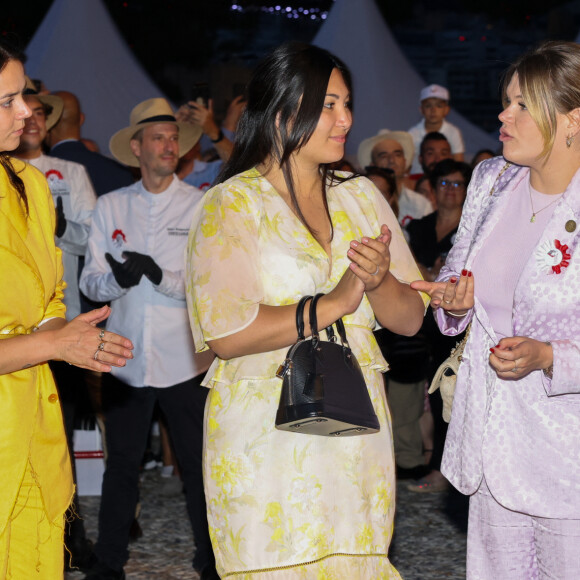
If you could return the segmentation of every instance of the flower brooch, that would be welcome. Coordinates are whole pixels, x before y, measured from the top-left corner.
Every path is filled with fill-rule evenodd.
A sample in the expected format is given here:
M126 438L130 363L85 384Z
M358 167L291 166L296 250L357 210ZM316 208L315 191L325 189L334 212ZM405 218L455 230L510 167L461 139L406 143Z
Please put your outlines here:
M548 269L550 273L561 274L563 268L569 267L569 262L571 255L568 250L568 246L556 239L552 242L546 241L541 244L536 252L536 258L539 265Z

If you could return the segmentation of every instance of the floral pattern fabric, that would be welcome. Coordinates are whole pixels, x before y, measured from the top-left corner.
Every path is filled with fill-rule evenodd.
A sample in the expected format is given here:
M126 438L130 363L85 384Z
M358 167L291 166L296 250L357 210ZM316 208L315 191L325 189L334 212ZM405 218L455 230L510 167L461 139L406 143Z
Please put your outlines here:
M343 318L352 348L362 368L381 427L379 434L339 439L276 431L274 424L282 383L275 375L278 365L284 360L287 349L223 360L216 358L205 380L211 389L206 410L204 470L209 526L220 577L273 579L290 578L400 578L387 557L393 527L395 480L390 421L381 374L388 369L371 332L377 323L366 297L354 314ZM421 277L395 218L385 200L369 181L360 177L328 189L328 202L335 232L329 257L267 180L253 169L211 189L198 207L190 233L186 281L192 331L198 352L207 349L207 341L239 332L254 321L260 304L281 305L296 303L302 295L331 291L349 264L346 254L350 240L378 236L382 222L393 231L391 272L405 283Z

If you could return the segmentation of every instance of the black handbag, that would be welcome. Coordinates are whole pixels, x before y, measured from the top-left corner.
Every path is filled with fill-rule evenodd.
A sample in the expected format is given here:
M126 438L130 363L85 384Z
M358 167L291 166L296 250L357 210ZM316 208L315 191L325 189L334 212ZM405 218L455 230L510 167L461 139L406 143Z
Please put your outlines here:
M373 407L361 369L348 344L342 319L338 319L335 324L342 344L338 344L332 325L326 328L328 341L320 340L317 326L316 307L317 301L324 294L318 294L313 298L307 295L299 301L296 313L298 340L289 350L276 375L284 380L276 420L276 429L300 433L327 436L350 436L376 433L381 429ZM308 299L312 299L310 306L310 321L312 340L306 340L304 334L304 308Z

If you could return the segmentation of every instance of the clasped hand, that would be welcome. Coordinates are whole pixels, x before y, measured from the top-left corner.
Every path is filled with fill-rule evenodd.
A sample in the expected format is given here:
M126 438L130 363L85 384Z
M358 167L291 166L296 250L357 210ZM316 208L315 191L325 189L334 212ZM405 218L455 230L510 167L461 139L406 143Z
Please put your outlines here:
M363 237L360 242L352 240L347 255L351 262L345 271L336 287L328 295L333 298L339 306L337 312L338 317L353 313L358 307L365 293L378 287L388 273L390 265L390 256L389 247L391 234L387 226L383 225L381 229L381 234L375 239Z
M161 269L151 256L131 251L125 251L122 255L125 261L121 263L114 259L110 253L106 253L105 257L110 266L115 279L121 288L126 289L138 285L144 274L153 284L157 285L161 282L163 274Z
M392 237L392 235L387 225L382 224L380 235L376 238L363 237L360 242L355 240L351 241L347 255L351 262L349 266L350 270L364 283L365 292L370 292L377 288L383 281L389 272L390 264L390 250L389 248Z
M498 377L505 380L512 380L519 379L533 371L549 368L553 361L552 345L527 337L514 336L516 337L510 337L502 338L496 346L490 349L491 353L489 359L490 364L497 374Z

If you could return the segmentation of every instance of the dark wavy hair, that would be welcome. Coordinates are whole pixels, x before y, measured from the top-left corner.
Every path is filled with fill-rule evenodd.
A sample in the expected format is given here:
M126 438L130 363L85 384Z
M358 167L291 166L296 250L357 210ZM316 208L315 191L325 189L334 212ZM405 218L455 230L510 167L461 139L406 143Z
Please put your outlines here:
M350 72L342 61L324 49L304 43L290 42L278 47L258 65L247 88L247 104L238 124L233 152L218 178L216 183L221 183L234 176L270 159L281 168L296 213L311 233L315 233L308 224L299 206L292 174L291 155L307 143L317 126L323 107L330 76L334 68L340 72L352 98L352 84ZM321 164L323 202L332 227L326 196L327 187L351 179L353 176L339 176L332 171L327 164Z
M16 190L18 195L24 204L28 214L28 202L24 184L22 180L18 175L11 162L10 156L8 152L0 151L0 166L2 166L8 175L10 183ZM20 50L4 41L0 41L0 76L8 63L12 61L18 61L24 64L24 55Z

